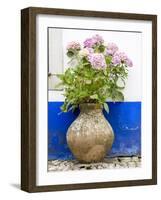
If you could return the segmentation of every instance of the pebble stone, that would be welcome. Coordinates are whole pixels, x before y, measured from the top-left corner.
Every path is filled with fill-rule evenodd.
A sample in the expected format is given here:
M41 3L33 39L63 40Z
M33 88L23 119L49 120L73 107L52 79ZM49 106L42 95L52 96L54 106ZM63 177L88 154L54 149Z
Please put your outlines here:
M141 167L141 157L137 156L134 156L130 157L123 157L105 158L102 162L96 163L89 163L91 164L80 163L76 160L52 160L48 161L48 170L49 172L56 171L61 171L80 170L90 170L95 169L93 170L102 169L115 169L128 168L132 168Z
M141 161L137 162L136 163L136 167L141 167Z
M131 168L135 168L136 167L136 163L131 161L132 162L128 162L128 167Z
M139 157L135 156L133 156L132 159L132 161L138 162L139 161Z

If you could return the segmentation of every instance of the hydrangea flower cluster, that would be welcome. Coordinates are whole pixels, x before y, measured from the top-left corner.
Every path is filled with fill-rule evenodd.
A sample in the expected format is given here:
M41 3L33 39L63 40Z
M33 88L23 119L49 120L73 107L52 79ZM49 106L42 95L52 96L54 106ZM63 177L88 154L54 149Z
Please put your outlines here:
M100 53L93 53L88 55L88 59L91 64L93 68L98 69L102 69L106 67L106 63L104 55Z
M63 74L59 74L58 77L61 81L60 85L64 87L64 93L65 99L64 103L61 107L62 112L66 112L72 109L73 110L83 103L94 103L102 105L107 112L109 112L107 101L109 99L116 101L124 101L124 95L122 91L125 87L126 79L128 75L128 68L133 66L132 62L124 52L121 52L116 44L112 42L106 43L101 35L96 34L90 38L88 38L84 41L82 46L79 42L75 41L70 42L67 46L67 55L69 59L68 65L70 65Z
M67 45L67 50L80 50L81 48L81 46L79 42L73 41L71 42Z
M112 63L117 66L117 65L121 65L121 63L123 63L129 67L132 67L133 65L132 60L131 62L131 58L130 60L124 52L119 52L119 51L115 53L112 58Z
M107 55L109 55L113 56L118 50L118 48L116 44L114 43L108 43L106 48L105 51L105 55L109 56Z
M97 45L101 45L104 41L102 37L103 36L101 36L97 34L95 35L91 38L87 38L84 42L83 45L84 43L84 47L91 48L95 47Z
M83 49L79 51L79 56L82 57L86 57L93 53L94 53L94 49L92 48L83 48Z
M125 67L131 67L134 65L133 64L130 58L123 52L121 52L116 44L112 42L105 44L103 37L97 34L89 38L87 38L83 43L83 48L81 48L81 44L79 42L75 41L70 42L67 46L67 55L70 57L72 57L76 55L80 57L80 59L86 59L86 61L90 64L92 68L99 70L104 69L107 67L112 67L116 66L125 65Z

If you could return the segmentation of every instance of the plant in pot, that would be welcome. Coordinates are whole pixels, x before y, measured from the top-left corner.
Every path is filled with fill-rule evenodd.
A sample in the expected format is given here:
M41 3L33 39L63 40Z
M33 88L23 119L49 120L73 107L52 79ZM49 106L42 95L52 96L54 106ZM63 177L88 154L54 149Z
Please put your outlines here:
M64 93L65 99L64 103L61 107L62 112L66 112L70 110L75 110L78 106L80 109L80 113L77 119L69 126L67 133L67 143L74 156L81 162L89 163L101 161L105 156L112 146L114 138L114 134L111 126L104 116L102 110L105 109L107 113L109 110L108 105L106 101L110 99L113 101L124 101L124 96L122 91L125 87L125 82L128 75L128 67L132 67L132 62L124 52L120 52L116 44L110 43L105 44L103 38L99 35L94 35L94 36L85 40L82 48L79 42L73 41L67 45L67 55L69 59L68 67L64 74L58 75L59 79L61 80L60 85L64 87Z

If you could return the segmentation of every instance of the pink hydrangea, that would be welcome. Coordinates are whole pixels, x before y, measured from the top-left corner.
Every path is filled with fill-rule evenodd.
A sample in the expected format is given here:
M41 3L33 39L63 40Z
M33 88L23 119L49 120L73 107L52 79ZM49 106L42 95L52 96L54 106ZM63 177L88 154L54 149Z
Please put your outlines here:
M103 37L97 34L93 36L93 40L94 40L96 44L102 44L104 41Z
M118 53L115 53L119 55L122 62L123 62L128 58L126 54L123 52L116 52Z
M94 49L92 48L84 48L88 50L89 54L92 53L94 53Z
M132 67L133 65L133 63L131 59L127 58L125 61L125 63L128 67Z
M105 55L114 55L118 50L118 48L116 44L114 43L108 43L105 51Z
M115 54L112 58L112 62L114 65L118 65L121 64L121 60L119 55L117 54Z
M94 46L94 42L92 38L87 38L84 42L84 47L91 48Z
M94 69L103 69L107 66L106 65L105 59L103 54L99 53L92 53L94 54L90 54L88 57L88 59Z
M91 48L95 46L95 45L99 45L103 43L104 41L102 37L103 36L101 36L97 34L95 35L91 38L87 38L84 42L84 47Z
M67 49L68 50L72 49L75 50L80 50L81 48L81 46L79 42L73 41L69 43L68 42Z
M120 52L118 51L113 55L112 59L112 63L115 65L120 65L121 63L125 63L128 67L132 67L133 65L132 61L130 60L124 52Z

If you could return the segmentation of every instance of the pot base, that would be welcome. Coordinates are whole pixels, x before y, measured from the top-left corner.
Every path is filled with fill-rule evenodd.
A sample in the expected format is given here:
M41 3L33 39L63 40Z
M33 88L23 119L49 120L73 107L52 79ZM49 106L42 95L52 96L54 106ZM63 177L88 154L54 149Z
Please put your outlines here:
M106 152L106 150L103 145L96 145L94 146L90 149L89 150L84 156L83 160L79 160L79 162L83 163L87 163L100 162L104 159Z

